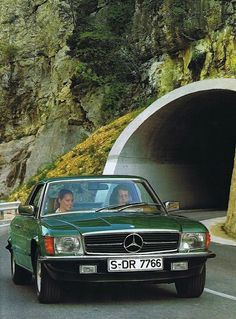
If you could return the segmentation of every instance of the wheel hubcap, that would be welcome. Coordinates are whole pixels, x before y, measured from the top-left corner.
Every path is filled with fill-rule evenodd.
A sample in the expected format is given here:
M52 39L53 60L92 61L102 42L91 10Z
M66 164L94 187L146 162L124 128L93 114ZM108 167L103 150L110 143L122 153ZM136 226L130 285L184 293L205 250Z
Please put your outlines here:
M38 292L42 291L41 290L41 264L38 260L37 263L37 271L36 275L37 285Z
M13 255L12 257L12 272L13 276L15 272L15 261Z

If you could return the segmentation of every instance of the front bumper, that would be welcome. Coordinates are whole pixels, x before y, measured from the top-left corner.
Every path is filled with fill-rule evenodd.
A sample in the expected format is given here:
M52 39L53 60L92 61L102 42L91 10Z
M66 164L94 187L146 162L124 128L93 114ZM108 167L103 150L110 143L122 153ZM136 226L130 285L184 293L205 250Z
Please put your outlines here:
M107 259L112 256L79 256L73 257L45 256L40 258L40 262L43 263L52 278L58 281L63 281L97 282L148 282L171 283L178 279L190 277L194 276L200 273L203 266L208 258L214 258L215 254L211 252L199 252L195 253L181 253L155 255L157 258L162 256L164 265L162 270L149 271L115 272L108 272ZM96 265L97 273L85 274L80 273L80 265ZM187 260L188 264L188 269L175 271L171 270L171 264L174 262L182 262ZM128 256L120 256L130 258L138 256L136 255L130 255ZM143 256L148 258L148 255ZM115 258L120 257L115 255Z

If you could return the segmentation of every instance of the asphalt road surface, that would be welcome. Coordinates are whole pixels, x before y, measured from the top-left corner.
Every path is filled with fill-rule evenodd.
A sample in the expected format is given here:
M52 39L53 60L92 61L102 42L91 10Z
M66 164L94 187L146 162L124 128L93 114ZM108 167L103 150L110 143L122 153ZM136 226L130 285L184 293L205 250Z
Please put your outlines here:
M44 318L53 319L92 319L111 319L115 318L124 319L144 319L148 318L159 319L186 319L220 319L224 318L231 319L236 319L236 247L212 243L211 250L217 254L216 258L208 260L207 265L207 277L205 290L200 298L186 299L177 298L175 288L173 284L150 285L138 284L133 285L123 284L101 284L79 285L69 288L64 291L64 297L60 304L45 305L38 303L35 292L34 285L26 286L15 286L11 280L10 271L10 256L8 252L5 248L6 244L8 227L0 225L0 319L19 319L23 318L36 319ZM191 217L198 219L200 218L197 214L193 213Z

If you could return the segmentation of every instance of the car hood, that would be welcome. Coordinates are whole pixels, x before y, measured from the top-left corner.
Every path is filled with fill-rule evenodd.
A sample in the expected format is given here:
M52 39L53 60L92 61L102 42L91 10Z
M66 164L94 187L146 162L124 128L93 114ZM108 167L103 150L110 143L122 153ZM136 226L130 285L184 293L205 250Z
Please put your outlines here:
M206 230L205 226L198 222L182 217L175 217L167 215L140 213L116 213L78 213L58 215L42 218L42 225L47 229L47 233L52 231L53 232L63 231L64 232L80 232L81 234L89 232L127 230L137 230L135 231L146 229L160 230L185 231L197 231L201 232Z

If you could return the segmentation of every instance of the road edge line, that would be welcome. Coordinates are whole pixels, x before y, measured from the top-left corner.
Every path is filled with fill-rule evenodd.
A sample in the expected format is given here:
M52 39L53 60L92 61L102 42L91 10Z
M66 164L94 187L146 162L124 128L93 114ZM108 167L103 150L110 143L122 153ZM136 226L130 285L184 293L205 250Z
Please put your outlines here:
M225 298L236 301L236 297L234 296L219 292L206 288L205 287L204 292L210 293L224 298Z

